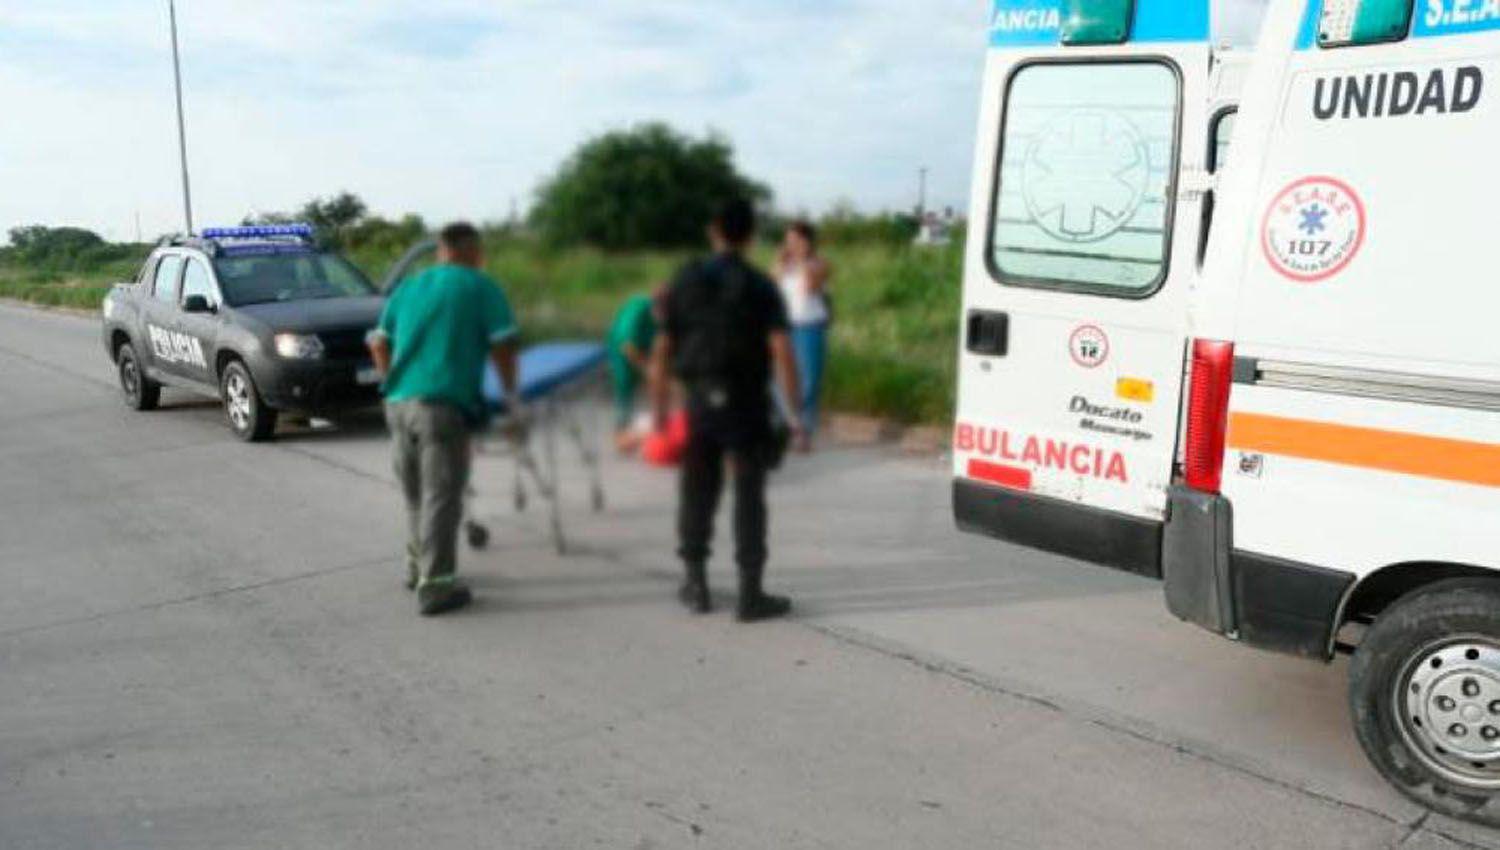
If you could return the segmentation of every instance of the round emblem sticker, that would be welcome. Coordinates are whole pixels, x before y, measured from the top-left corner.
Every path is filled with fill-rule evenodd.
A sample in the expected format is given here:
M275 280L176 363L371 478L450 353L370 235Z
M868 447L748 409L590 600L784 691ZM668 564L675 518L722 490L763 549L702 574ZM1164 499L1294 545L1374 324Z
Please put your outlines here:
M1086 325L1076 329L1070 337L1069 346L1072 359L1080 366L1091 369L1099 367L1107 361L1110 351L1109 339L1103 330L1093 325Z
M1268 261L1278 273L1294 281L1310 283L1327 279L1341 272L1353 261L1364 241L1366 223L1365 208L1357 193L1345 183L1329 177L1308 177L1291 184L1275 198L1266 213L1263 224L1263 250Z

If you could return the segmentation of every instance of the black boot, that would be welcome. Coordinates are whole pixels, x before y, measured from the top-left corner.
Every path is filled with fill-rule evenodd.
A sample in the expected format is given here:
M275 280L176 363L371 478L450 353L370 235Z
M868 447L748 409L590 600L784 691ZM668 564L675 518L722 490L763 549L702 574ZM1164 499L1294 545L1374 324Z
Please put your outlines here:
M737 618L741 622L748 623L783 617L790 613L793 604L789 598L765 593L762 587L764 566L756 568L741 568Z
M706 614L712 612L712 605L708 583L706 565L689 563L686 567L686 577L678 592L678 598L689 611L695 614Z

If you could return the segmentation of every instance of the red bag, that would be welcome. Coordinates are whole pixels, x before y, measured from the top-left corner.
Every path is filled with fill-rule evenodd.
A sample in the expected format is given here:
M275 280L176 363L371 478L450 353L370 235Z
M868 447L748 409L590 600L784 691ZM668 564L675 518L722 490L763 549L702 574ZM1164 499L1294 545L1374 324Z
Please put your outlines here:
M668 421L667 426L663 431L654 433L646 437L640 448L641 457L646 463L661 467L672 467L680 463L689 435L688 417L685 411L673 415Z
M689 437L689 419L686 411L680 411L669 418L665 432L669 441L680 448L685 447Z

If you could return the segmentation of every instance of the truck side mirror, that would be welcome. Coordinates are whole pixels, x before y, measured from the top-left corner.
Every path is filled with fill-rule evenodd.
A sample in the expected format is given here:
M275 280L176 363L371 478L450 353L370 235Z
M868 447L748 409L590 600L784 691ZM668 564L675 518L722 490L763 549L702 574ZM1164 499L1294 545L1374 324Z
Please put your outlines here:
M214 312L213 308L206 297L202 295L194 294L185 297L182 304L182 312L190 314L202 314Z

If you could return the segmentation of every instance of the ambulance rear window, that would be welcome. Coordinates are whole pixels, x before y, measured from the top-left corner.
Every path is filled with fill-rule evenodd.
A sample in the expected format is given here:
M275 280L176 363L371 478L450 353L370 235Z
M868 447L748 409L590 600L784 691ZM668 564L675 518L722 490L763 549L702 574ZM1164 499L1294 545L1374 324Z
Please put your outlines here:
M1166 277L1170 204L1180 96L1175 70L1160 62L1132 61L1111 63L1039 63L1025 66L1012 77L1006 105L1001 155L990 242L991 269L1004 284L1078 290L1121 297L1142 297L1154 291Z

